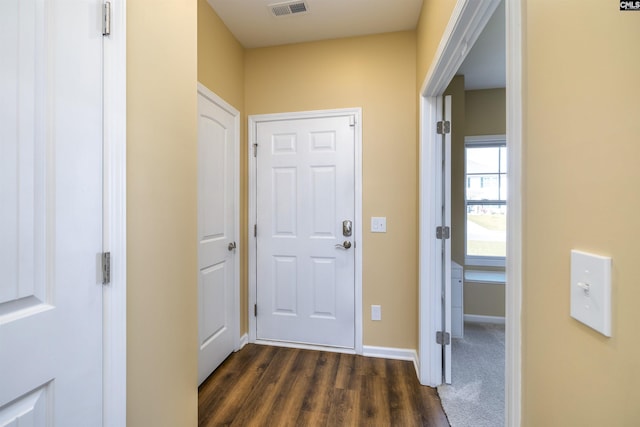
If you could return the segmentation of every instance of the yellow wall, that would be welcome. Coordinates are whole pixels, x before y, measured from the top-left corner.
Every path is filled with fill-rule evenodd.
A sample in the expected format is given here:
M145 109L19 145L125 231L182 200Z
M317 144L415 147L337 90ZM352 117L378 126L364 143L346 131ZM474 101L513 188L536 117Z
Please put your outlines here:
M415 58L415 32L400 32L380 35L248 50L245 59L246 93L246 111L248 115L268 113L353 107L363 107L363 304L364 344L415 349L417 345L417 198ZM387 216L387 234L373 234L369 232L370 216ZM382 321L371 322L369 313L371 304L382 304Z
M197 352L196 153L196 3L175 0L167 1L136 0L127 2L127 308L127 426L191 426L197 424Z
M445 91L445 95L450 95L452 100L451 135L451 225L452 229L451 238L452 260L464 267L464 258L465 218L465 194L464 165L465 153L464 148L466 132L466 100L464 86L464 76L459 75L454 77Z
M204 85L237 109L242 111L244 104L244 49L231 33L206 0L198 0L198 30L197 34L198 40L197 44L198 54L198 81Z
M247 172L246 116L244 112L244 58L245 50L230 32L206 0L198 0L198 81L230 104L240 112L240 159L242 159L240 167L240 239L238 243L238 259L240 263L240 334L248 333L248 315L247 311L248 303L248 257L247 234L248 207Z
M456 3L456 0L424 0L417 27L417 87L420 89L433 60L440 41Z
M469 90L465 92L465 123L467 136L490 135L495 135L506 134L506 91L503 87L502 89Z
M567 1L526 1L525 98L524 281L523 378L524 388L523 417L525 426L637 426L639 418L640 342L638 336L640 288L638 281L640 183L640 83L640 12L619 12L617 2L571 0ZM570 251L572 247L613 257L613 338L606 338L571 318L569 312Z

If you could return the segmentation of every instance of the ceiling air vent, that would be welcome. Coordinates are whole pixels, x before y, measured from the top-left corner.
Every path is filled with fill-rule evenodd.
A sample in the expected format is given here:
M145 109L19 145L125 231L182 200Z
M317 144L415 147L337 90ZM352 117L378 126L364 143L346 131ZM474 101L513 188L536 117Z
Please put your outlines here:
M277 17L282 16L296 14L304 13L308 12L308 8L305 2L301 1L296 1L292 2L277 3L268 5L273 15Z

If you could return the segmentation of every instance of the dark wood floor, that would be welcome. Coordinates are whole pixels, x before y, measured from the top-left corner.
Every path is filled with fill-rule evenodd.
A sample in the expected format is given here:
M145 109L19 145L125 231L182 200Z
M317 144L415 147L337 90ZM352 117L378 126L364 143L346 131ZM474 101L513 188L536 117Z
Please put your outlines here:
M199 387L199 426L397 426L449 426L436 390L419 384L413 364L407 361L391 360L328 352L293 349L250 344L231 356Z

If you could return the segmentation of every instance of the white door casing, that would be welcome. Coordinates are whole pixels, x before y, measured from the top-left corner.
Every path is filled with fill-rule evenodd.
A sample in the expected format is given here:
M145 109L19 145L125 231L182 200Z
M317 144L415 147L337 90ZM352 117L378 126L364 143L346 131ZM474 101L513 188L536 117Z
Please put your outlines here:
M75 0L64 2L21 1L2 2L0 13L0 72L0 183L2 198L0 209L0 270L4 273L0 285L0 425L102 425L102 280L99 274L102 246L103 110L102 89L103 55L100 23L101 5L93 0Z
M257 227L255 267L255 298L258 316L251 339L302 345L330 346L348 351L361 351L361 325L356 319L360 314L356 307L362 295L358 285L360 257L358 251L360 202L356 196L359 155L358 134L359 110L339 110L330 112L314 112L251 117L255 130L255 140L258 144L254 167L256 205L253 210ZM352 236L343 235L343 221L352 221Z
M238 182L239 112L199 83L198 88L198 237L199 341L198 384L202 383L225 358L238 347L238 302L239 260L237 260L239 191Z

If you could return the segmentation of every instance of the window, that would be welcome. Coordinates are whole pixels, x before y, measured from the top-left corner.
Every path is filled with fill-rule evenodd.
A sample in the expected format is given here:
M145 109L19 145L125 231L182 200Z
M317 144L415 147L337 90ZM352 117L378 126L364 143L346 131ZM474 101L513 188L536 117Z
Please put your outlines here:
M506 251L507 153L506 140L505 136L465 137L465 197L466 225L465 248L465 261L466 265L491 266L505 266Z

